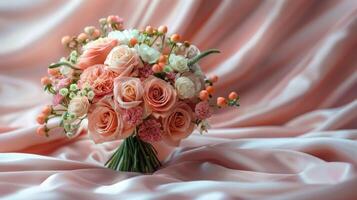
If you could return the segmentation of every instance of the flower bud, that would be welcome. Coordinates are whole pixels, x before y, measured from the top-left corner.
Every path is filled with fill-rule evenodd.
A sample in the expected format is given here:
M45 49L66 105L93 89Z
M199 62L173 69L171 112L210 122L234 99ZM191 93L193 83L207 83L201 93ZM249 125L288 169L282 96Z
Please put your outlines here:
M80 33L77 38L78 42L81 42L79 43L85 42L88 38L87 34L83 33Z
M84 31L86 34L91 36L96 28L93 26L88 26L84 28Z
M46 132L46 127L44 126L39 126L36 131L37 135L41 136L45 136L47 131Z
M70 36L65 36L63 37L62 37L61 41L62 45L63 45L67 46L70 42L71 40Z
M162 25L158 28L158 32L162 34L163 34L167 33L168 29L167 26Z
M230 100L234 100L238 98L238 94L235 92L231 92L228 97Z
M217 100L217 105L220 107L225 107L227 104L227 102L225 98L223 97L218 97Z
M53 82L46 76L44 77L42 77L41 80L41 84L45 86L48 85L49 85Z
M148 26L145 28L145 32L149 34L152 34L154 30L152 26Z
M174 43L179 42L180 38L180 35L176 34L173 34L170 38L172 42L176 42Z

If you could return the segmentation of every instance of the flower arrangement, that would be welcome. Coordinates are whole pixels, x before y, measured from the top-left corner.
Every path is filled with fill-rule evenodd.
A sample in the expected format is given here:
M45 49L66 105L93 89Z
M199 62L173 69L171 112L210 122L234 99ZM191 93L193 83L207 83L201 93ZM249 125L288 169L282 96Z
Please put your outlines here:
M100 28L90 26L85 28L83 33L73 37L68 36L62 37L62 43L70 52L68 57L62 58L48 67L48 76L43 77L41 81L45 91L53 95L53 105L46 105L37 118L37 122L41 125L37 130L37 134L49 136L51 128L46 124L51 118L60 118L58 126L62 127L66 136L71 137L76 134L83 120L88 120L88 134L95 143L124 139L122 143L105 165L114 170L149 173L158 169L161 165L153 144L162 141L170 145L179 145L180 141L190 135L196 127L200 133L207 131L209 127L207 120L212 114L213 109L229 106L239 106L237 93L231 92L227 99L223 97L218 97L216 103L212 102L214 90L214 85L218 79L217 75L207 79L201 70L198 61L208 55L220 52L214 49L205 51L201 53L198 48L187 41L181 42L181 37L177 34L167 35L167 26L161 26L156 29L150 26L141 31L134 29L123 29L123 19L117 16L111 16L99 20Z

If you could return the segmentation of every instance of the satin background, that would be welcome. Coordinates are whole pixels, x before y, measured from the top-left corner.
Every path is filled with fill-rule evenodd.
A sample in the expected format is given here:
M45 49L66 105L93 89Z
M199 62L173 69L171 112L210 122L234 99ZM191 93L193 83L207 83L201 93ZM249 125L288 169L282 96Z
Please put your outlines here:
M357 199L357 51L357 0L268 0L264 1L252 0L157 0L153 1L133 0L89 0L77 1L14 0L0 2L0 195L1 199L199 199ZM213 128L205 135L194 133L176 149L160 146L164 166L152 175L112 171L102 166L121 141L117 141L96 145L86 136L85 129L75 138L69 141L57 130L52 133L50 138L41 138L35 134L36 126L35 117L50 99L42 90L38 79L46 73L48 64L57 60L66 53L59 41L62 36L79 34L85 26L97 24L97 19L112 14L123 16L126 28L137 27L169 25L169 33L178 33L201 49L218 48L223 53L206 58L200 63L204 72L221 76L216 88L218 95L227 95L230 90L237 90L241 97L241 105L239 109L222 110L211 119Z

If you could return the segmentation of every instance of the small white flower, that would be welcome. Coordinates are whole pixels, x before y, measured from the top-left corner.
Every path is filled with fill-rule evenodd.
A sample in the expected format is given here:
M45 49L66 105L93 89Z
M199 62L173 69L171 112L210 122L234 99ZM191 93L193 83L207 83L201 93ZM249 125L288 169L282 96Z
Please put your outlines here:
M76 97L76 94L72 92L69 94L69 96L72 100L74 97Z
M144 61L151 64L156 62L160 56L160 52L157 50L145 44L139 44L141 45L136 45L135 47L137 50L139 54L143 61Z
M87 95L88 99L91 100L93 99L95 95L93 91L89 91Z
M59 90L59 94L62 96L66 96L68 93L69 92L67 88L63 88Z
M169 58L169 62L171 67L175 70L181 73L189 71L189 66L188 68L187 62L188 62L186 58L180 55L171 54Z
M191 98L195 96L195 86L191 79L190 79L186 77L180 77L176 79L175 83L175 87L177 91L179 98L183 99L187 99Z
M118 31L113 31L108 34L108 38L113 39L119 40L120 44L124 44L128 45L130 40L130 39L135 38L139 41L140 37L140 32L138 30L134 29L128 29L130 30Z
M70 91L76 91L78 88L79 87L75 84L71 84L70 87Z

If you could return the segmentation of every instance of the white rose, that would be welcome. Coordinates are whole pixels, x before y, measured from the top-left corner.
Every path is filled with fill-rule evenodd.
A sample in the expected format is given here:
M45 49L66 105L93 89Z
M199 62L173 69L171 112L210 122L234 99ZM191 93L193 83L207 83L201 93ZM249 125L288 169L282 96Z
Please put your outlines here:
M77 118L80 118L84 116L88 112L89 106L90 105L87 97L83 96L78 96L74 98L70 101L70 103L68 107L68 112L76 115Z
M188 68L187 62L188 62L186 58L180 55L177 55L171 54L169 60L170 66L175 70L181 73L189 71L189 66Z
M156 62L160 56L160 52L157 50L145 44L140 44L135 46L139 54L143 61L144 61L151 64Z
M128 29L130 30L118 31L113 31L108 34L108 38L113 39L114 39L118 40L120 44L124 44L128 45L130 40L130 39L135 38L139 41L140 41L140 32L138 30L134 29Z
M179 98L184 99L188 99L194 97L196 92L194 83L193 83L191 79L187 77L180 77L176 79L175 83L175 87L177 91Z

